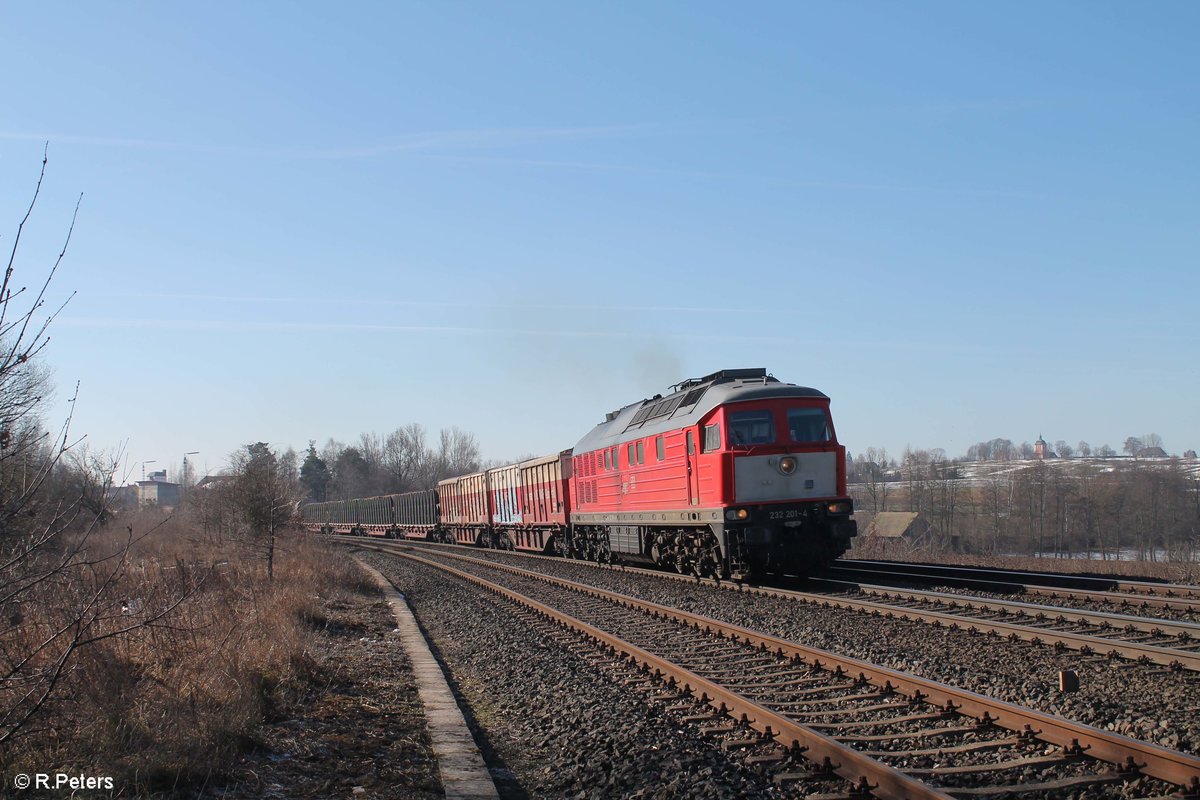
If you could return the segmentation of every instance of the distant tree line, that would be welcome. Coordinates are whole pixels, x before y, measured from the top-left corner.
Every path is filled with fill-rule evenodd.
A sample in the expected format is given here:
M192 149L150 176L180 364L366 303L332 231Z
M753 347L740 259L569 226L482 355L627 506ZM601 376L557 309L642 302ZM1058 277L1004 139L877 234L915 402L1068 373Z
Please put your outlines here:
M1050 461L1036 460L1004 466L1004 462L1020 462L1025 450L1001 438L973 445L966 458L947 460L942 449L923 450L907 448L897 460L882 449L869 448L851 461L851 492L860 511L917 511L934 525L941 545L969 552L1066 555L1092 553L1114 558L1122 551L1146 560L1187 560L1200 553L1200 477L1178 459L1148 461L1135 459ZM1124 451L1135 456L1148 447L1161 447L1161 438L1153 434L1127 439ZM1063 447L1061 441L1054 446L1060 451L1112 458L1116 454L1106 445L1094 451L1084 441L1076 448ZM999 462L989 466L971 462Z
M440 430L432 442L422 424L410 423L386 435L362 433L357 442L349 445L330 439L320 451L312 440L298 469L298 480L304 492L304 500L311 502L349 499L433 488L443 478L475 472L485 465L481 460L479 445L474 435L455 427Z

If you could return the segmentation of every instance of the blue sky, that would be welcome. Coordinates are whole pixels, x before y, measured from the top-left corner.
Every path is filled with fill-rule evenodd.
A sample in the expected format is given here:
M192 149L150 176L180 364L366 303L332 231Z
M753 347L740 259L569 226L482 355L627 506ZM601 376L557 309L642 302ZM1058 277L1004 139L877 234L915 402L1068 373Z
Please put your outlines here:
M831 395L840 438L851 448L941 447L954 456L982 438L1121 444L1126 436L1158 432L1171 452L1200 446L1197 254L1200 250L1200 53L1194 45L1200 10L1195 3L604 3L429 3L40 4L5 7L0 25L0 64L6 79L0 121L0 231L7 249L35 181L44 141L51 143L48 178L16 265L26 283L53 263L79 192L84 194L75 234L52 295L77 293L54 326L47 354L59 390L51 421L79 381L75 426L97 450L123 449L129 464L177 465L186 450L211 471L244 442L303 446L417 422L473 430L489 459L570 447L611 409L721 367L758 366Z

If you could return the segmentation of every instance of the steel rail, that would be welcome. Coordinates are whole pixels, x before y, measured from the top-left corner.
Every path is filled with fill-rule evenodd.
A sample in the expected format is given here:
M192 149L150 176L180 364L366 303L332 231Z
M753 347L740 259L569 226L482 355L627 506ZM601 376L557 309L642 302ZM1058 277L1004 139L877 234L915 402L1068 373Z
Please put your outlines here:
M737 639L749 645L795 659L820 665L829 670L840 669L886 691L906 692L912 699L921 700L1017 732L1034 731L1038 738L1072 751L1082 747L1093 758L1200 792L1200 758L1009 703L962 689L868 663L678 609L516 567L453 553L445 553L450 558L469 562L552 584L668 618L677 622ZM408 554L396 553L422 562L429 560Z
M1015 601L971 598L973 597L925 590L910 589L830 579L820 579L822 583L841 584L872 595L884 595L883 599L898 598L921 600L984 610L1006 610L1035 617L1039 615L1064 617L1066 621L1101 627L1106 623L1117 629L1132 627L1137 630L1175 635L1186 635L1200 640L1200 624L1088 610Z
M1200 599L1173 598L1149 595L1113 592L1065 590L1061 588L1037 586L1026 586L1023 593L1054 598L1064 597L1094 602L1101 602L1119 606L1143 608L1162 608L1189 611L1200 611Z
M784 596L796 597L806 602L871 613L886 618L899 618L945 626L952 630L964 629L969 633L992 633L1033 643L1060 646L1090 654L1106 655L1112 653L1131 659L1144 661L1170 667L1200 671L1200 653L1082 634L1024 626L1019 624L988 620L938 611L916 609L865 600L856 600L784 590L774 590Z
M1194 598L1200 599L1200 586L1185 584L1160 584L1151 582L1129 581L1117 581L1116 587L1119 591L1124 592L1156 596Z
M1031 594L1100 599L1122 604L1189 609L1200 607L1200 586L1132 581L1109 578L1068 574L1040 573L984 568L841 559L831 565L830 572L866 574L899 578L933 580L944 579L948 582L988 584L998 587L1006 585Z
M467 572L410 553L391 553L442 570L524 606L547 618L581 633L594 642L621 653L634 664L683 686L683 694L696 695L714 709L744 720L752 728L767 738L793 742L793 751L799 750L805 758L821 766L827 763L835 773L861 788L868 789L875 797L900 800L950 800L951 795L928 785L829 737L786 718L694 673L574 617L512 590Z
M835 565L863 571L906 572L917 575L931 575L1054 587L1103 591L1116 591L1200 597L1200 586L1147 580L1126 579L1120 576L1108 576L1077 573L1060 573L993 567L848 558L836 560Z
M519 554L523 557L548 560L553 563L584 564L668 579L702 583L733 591L790 599L808 604L839 608L889 618L896 618L980 634L993 634L1014 640L1075 650L1084 654L1111 655L1177 669L1200 671L1200 652L1176 649L1084 634L1064 632L1000 621L990 621L953 613L917 609L866 600L855 600L783 588L751 586L634 567L606 567L589 562L529 554ZM412 544L423 548L430 543L376 542L390 548Z

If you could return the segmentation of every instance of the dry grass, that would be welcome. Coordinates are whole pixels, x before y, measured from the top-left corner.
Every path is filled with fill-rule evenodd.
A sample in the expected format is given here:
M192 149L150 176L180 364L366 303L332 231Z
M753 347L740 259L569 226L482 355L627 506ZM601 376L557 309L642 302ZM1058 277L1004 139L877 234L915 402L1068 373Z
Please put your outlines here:
M283 534L277 542L273 583L268 581L262 550L241 540L206 534L182 519L158 520L145 516L133 521L134 533L158 526L130 549L128 564L107 600L111 611L96 623L97 631L116 631L185 599L159 620L77 650L56 701L40 716L41 725L14 745L17 751L3 756L12 763L42 764L112 775L131 793L140 794L177 789L193 790L229 764L237 752L253 745L260 724L283 713L320 675L316 632L325 625L324 607L377 591L343 552L302 532ZM113 528L89 544L89 552L121 550L128 532ZM54 623L52 603L46 615L25 627L32 638Z

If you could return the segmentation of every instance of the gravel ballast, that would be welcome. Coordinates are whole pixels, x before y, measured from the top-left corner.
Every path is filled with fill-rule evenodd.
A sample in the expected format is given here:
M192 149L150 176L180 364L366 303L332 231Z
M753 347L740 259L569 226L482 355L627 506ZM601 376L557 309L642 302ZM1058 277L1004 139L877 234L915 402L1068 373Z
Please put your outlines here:
M1074 651L1057 652L1049 646L1037 647L923 624L722 589L706 585L552 559L531 559L512 554L456 549L448 552L487 558L597 586L768 633L800 643L949 684L1174 749L1195 753L1200 749L1200 675L1084 656ZM1079 675L1081 686L1077 693L1061 693L1058 688L1059 671L1070 669ZM422 555L435 559L439 555L422 547Z
M603 663L595 663L562 646L549 627L514 618L514 605L421 566L372 552L362 556L397 585L404 594L473 713L480 740L502 797L565 798L621 797L638 798L725 798L794 796L720 748L716 742L620 684L621 676ZM816 783L807 789L829 791L830 783Z

